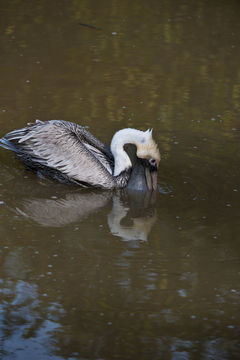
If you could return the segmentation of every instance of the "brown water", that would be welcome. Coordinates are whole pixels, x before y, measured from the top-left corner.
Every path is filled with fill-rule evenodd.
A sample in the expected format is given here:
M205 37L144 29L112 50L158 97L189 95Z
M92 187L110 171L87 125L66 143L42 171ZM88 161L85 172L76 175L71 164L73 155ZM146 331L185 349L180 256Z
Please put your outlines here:
M145 129L152 127L162 155L158 193L156 199L125 193L87 191L42 180L23 168L9 151L0 150L0 293L0 359L32 360L53 359L175 359L240 359L240 353L240 168L240 40L240 1L189 1L183 0L115 1L77 0L54 1L30 1L13 0L1 2L0 41L0 117L1 135L35 120L65 119L89 126L91 131L108 145L115 130L126 127Z

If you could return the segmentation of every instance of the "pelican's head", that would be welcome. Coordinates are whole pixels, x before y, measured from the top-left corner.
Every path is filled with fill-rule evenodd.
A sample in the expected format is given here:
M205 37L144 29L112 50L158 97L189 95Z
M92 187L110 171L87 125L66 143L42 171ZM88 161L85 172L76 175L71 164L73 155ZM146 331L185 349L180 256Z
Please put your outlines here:
M144 184L144 181L147 186L148 190L157 190L157 173L158 167L160 160L160 153L156 144L152 137L152 130L142 131L128 128L118 131L114 136L111 143L111 150L113 154L115 160L114 173L115 176L119 175L120 173L130 167L133 167L133 171L130 181L132 184L136 183L140 184ZM135 145L136 152L137 162L133 162L131 157L131 161L125 150L125 144L131 144ZM133 172L136 165L137 163L138 171ZM136 187L141 191L141 187L140 185ZM141 166L142 170L139 170Z
M136 143L136 155L145 171L145 179L148 190L157 190L157 173L160 160L161 159L159 150L157 145L152 137L152 130L148 130L144 132L144 133L142 138L140 142ZM139 182L139 177L138 180Z
M152 129L150 130L151 129L148 130L141 133L143 133L141 138L135 144L137 148L137 152L136 153L138 158L145 159L151 159L155 160L157 166L159 164L160 160L160 153L157 145L153 139L152 136Z

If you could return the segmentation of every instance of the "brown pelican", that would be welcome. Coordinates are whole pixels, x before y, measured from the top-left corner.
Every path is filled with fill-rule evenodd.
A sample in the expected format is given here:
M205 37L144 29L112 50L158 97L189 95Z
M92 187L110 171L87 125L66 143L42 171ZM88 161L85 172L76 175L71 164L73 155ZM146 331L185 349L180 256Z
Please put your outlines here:
M10 132L0 139L0 145L5 148L14 151L19 159L29 168L35 171L41 176L53 178L61 182L78 184L84 186L91 186L105 189L124 188L130 183L131 188L157 190L157 171L160 159L160 154L157 146L152 137L152 130L142 131L129 128L123 129L115 133L112 139L110 149L104 144L92 135L86 128L74 123L61 120L52 120L44 122L36 119L36 123L29 123L27 127ZM131 160L126 148L126 144L133 144L135 148L135 160Z

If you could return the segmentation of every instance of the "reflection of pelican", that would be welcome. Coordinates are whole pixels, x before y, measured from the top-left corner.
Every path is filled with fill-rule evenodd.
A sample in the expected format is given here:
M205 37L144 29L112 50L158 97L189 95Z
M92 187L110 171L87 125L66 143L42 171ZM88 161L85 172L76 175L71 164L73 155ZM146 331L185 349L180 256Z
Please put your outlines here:
M141 196L137 193L117 194L107 191L101 192L97 191L91 192L84 192L79 192L71 193L62 198L54 199L50 198L46 199L41 198L25 199L15 208L17 213L43 226L47 226L61 227L88 217L92 213L107 205L113 197L113 206L111 211L108 216L108 222L109 228L112 234L120 237L124 240L147 240L147 237L156 219L155 210L153 206L153 200L151 196ZM123 220L131 224L123 225ZM137 195L137 200L133 197Z
M133 166L129 156L124 146L127 144L132 144L136 146L137 165L145 168L145 177L142 171L136 171L131 186L141 190L147 186L149 190L157 190L157 170L160 159L160 154L156 144L152 138L152 133L149 129L145 132L134 129L124 129L117 132L113 137L111 144L111 150L83 127L73 123L59 120L53 120L44 122L37 120L35 124L31 124L27 127L13 131L7 134L0 140L1 146L13 151L17 154L18 158L30 168L38 172L38 174L56 179L62 182L73 183L85 186L99 187L104 189L123 188L127 186ZM138 181L138 178L144 176L144 181Z
M73 193L67 194L65 198L56 199L48 198L50 199L36 198L23 200L19 206L16 209L18 213L26 217L43 226L49 226L60 227L79 220L79 219L86 218L92 213L107 205L107 204L111 198L111 192L105 192Z
M121 237L124 241L135 240L141 240L146 241L149 233L152 227L156 220L156 216L155 211L148 212L146 208L140 217L131 216L131 224L124 224L123 220L129 217L129 213L133 210L129 205L130 204L125 205L120 199L120 198L115 196L113 199L113 207L111 211L108 216L108 223L110 230L113 235Z

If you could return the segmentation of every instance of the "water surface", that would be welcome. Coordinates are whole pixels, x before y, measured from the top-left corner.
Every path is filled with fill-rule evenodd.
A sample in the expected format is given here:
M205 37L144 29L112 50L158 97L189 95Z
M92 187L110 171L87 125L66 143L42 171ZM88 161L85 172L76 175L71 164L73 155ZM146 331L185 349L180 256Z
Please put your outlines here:
M0 357L4 359L152 359L240 359L240 286L239 244L240 214L239 200L240 74L239 70L240 44L239 1L140 1L136 2L122 1L13 1L1 3L0 121L1 135L35 120L63 119L89 126L89 130L109 145L113 133L123 127L133 127L144 130L151 127L162 154L159 175L159 190L156 197L123 192L88 191L40 179L26 169L6 150L0 150L0 290L1 294L0 331Z

